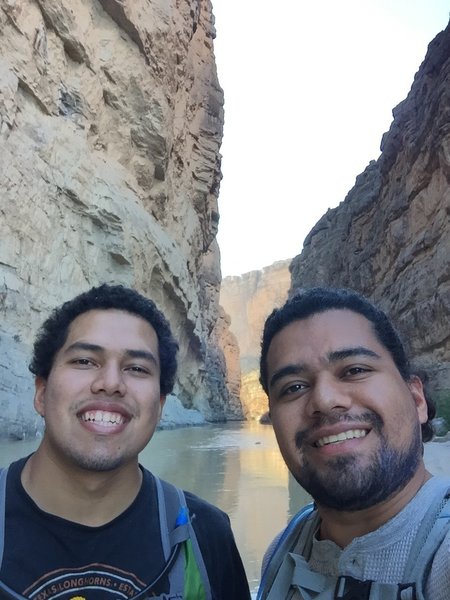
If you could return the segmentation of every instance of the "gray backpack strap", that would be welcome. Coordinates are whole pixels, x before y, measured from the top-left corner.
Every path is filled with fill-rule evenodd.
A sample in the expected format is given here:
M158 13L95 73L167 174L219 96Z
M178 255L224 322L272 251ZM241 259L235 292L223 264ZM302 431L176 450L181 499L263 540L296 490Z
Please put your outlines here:
M0 569L2 564L4 548L5 528L5 521L6 499L6 482L7 478L8 468L0 469Z
M277 576L267 596L267 600L279 600L287 598L294 600L382 600L415 600L414 587L408 586L400 590L398 584L387 584L369 581L361 581L348 577L343 576L338 578L321 574L311 570L305 558L293 552L286 554Z
M378 600L397 600L405 598L412 598L409 596L399 596L398 584L385 584L373 582L357 581L347 577L343 577L337 578L320 574L311 570L305 558L293 553L288 556L290 556L294 566L292 576L292 587L297 590L299 597L305 600L335 600L339 599ZM278 596L279 599L284 596Z
M330 600L352 598L371 600L426 600L425 592L426 584L434 556L442 541L450 530L450 488L444 493L438 494L421 523L416 537L412 545L403 576L403 583L389 584L367 581L360 581L347 576L332 578L314 572L308 567L307 559L310 554L309 545L315 530L314 519L307 518L294 526L292 532L289 525L269 562L275 562L274 572L266 583L265 594L258 592L258 599L277 600L284 598L307 600ZM286 596L289 590L296 590L290 596ZM297 543L291 543L297 534Z
M160 531L164 557L167 560L174 545L188 539L189 537L189 532L186 524L178 526L177 520L181 512L187 509L183 491L169 483L161 480L157 476L153 475L156 484L158 500Z
M176 543L180 543L188 539L189 535L186 525L181 526L180 535L175 536L174 533L178 530L177 523L178 514L183 510L182 506L185 505L184 495L180 495L181 490L170 484L159 479L154 475L156 484L158 496L159 517L161 538L165 560L167 561L173 547ZM178 594L182 595L184 590L184 572L185 562L183 553L179 552L175 562L168 574L171 594Z
M327 577L312 571L303 557L294 553L288 552L285 556L267 595L267 600L279 600L287 598L306 600L310 600L318 598L322 600L334 600L335 578ZM323 591L327 595L322 596Z
M6 500L6 486L8 467L0 469L0 568L3 560L5 534L5 522ZM0 592L3 592L7 598L15 598L18 600L26 600L23 596L19 594L0 581Z
M13 590L8 586L7 585L0 581L0 598L3 600L28 600L27 598L19 594Z
M423 520L411 549L405 569L404 580L407 581L416 582L416 588L417 600L424 600L425 596L425 590L428 577L434 557L441 543L450 529L450 488L446 490L444 497L440 495L436 498Z
M212 594L208 575L195 532L192 526L184 493L181 489L153 475L156 484L158 499L160 530L164 555L167 560L173 547L177 544L190 539L198 569L200 573L205 590L206 596L205 600L212 600ZM182 594L184 589L184 576L185 560L184 553L180 552L169 574L170 589L172 594L175 590Z
M257 595L257 600L264 600L269 597L268 592L271 588L281 568L283 572L292 571L292 564L283 564L287 553L300 546L311 548L312 543L312 539L315 530L318 517L317 512L314 512L314 504L308 504L297 513L291 520L283 532L268 561L265 569L263 573ZM285 579L284 575L281 579Z

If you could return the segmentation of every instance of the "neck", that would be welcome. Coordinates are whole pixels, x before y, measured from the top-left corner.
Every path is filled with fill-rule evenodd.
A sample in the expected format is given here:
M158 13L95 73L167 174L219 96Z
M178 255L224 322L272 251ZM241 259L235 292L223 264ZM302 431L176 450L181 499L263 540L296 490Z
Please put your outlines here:
M318 510L321 518L321 522L319 534L321 539L330 539L343 549L355 538L362 536L379 528L395 516L408 504L431 475L425 468L422 462L420 467L406 486L389 498L380 503L360 511L338 511L318 504Z
M111 521L125 510L131 504L138 494L142 481L142 474L138 464L138 460L122 466L114 470L102 472L90 471L73 466L64 465L53 459L42 445L26 463L21 475L22 484L25 490L33 500L43 511L80 524L91 526L100 526Z

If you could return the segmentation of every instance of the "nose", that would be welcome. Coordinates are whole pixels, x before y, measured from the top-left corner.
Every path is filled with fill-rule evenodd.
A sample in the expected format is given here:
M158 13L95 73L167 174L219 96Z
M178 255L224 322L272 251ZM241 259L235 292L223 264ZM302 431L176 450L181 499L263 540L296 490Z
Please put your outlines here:
M335 411L339 411L344 412L351 407L352 401L350 394L345 383L336 378L332 374L326 373L318 376L313 385L313 389L308 402L308 409L311 415L320 413L325 414Z
M93 394L103 393L109 396L117 395L122 397L126 391L126 385L124 380L123 373L119 365L113 364L105 364L95 371L95 376L91 384L91 390Z

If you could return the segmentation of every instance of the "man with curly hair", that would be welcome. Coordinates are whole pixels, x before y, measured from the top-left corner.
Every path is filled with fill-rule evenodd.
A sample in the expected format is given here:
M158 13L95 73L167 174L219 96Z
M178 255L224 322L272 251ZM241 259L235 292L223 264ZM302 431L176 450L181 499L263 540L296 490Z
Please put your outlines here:
M199 600L249 599L249 590L242 564L226 514L190 493L181 491L140 466L137 456L150 440L158 423L166 396L172 391L176 375L178 346L164 316L151 301L134 290L117 285L103 285L93 288L55 309L43 325L36 339L30 369L35 376L35 408L45 421L44 436L35 454L11 464L0 476L0 517L4 516L5 529L0 528L0 597L37 600L72 600L77 597L87 600L140 599L149 598Z

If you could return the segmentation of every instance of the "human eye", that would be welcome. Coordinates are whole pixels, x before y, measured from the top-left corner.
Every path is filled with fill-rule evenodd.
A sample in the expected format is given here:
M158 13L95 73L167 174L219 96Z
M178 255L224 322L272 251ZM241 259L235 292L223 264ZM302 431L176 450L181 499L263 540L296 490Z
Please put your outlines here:
M304 394L309 387L307 383L299 381L294 382L290 382L280 387L278 395L280 399L289 400L293 400L299 396Z
M352 365L345 368L343 372L343 378L359 378L364 376L372 371L372 369L365 365Z
M142 376L142 377L150 375L150 369L147 367L142 365L132 364L134 365L129 365L125 367L125 370L133 375Z
M73 366L81 368L86 368L93 367L95 366L95 362L90 358L86 357L78 357L70 359L70 362Z

